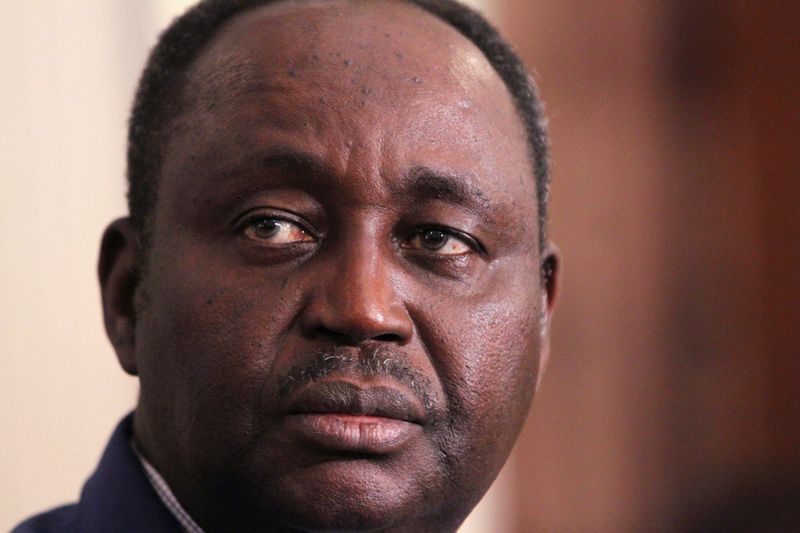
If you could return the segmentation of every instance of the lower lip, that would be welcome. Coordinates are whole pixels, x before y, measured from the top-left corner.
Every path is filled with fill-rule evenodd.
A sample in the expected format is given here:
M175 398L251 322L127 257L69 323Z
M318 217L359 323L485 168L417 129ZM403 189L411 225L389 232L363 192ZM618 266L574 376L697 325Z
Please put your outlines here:
M421 430L421 426L412 422L384 417L353 415L338 413L321 413L317 414L299 414L288 416L285 421L288 430L310 445L327 451L374 454L387 454L396 452L403 448L414 435Z

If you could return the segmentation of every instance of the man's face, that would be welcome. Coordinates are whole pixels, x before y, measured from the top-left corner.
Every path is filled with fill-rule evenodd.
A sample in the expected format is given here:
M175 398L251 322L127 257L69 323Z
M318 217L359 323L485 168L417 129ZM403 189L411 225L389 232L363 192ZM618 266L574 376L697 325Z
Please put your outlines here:
M208 529L241 530L263 528L444 530L456 527L488 487L505 460L524 421L537 379L548 304L540 280L535 187L524 133L507 89L477 48L442 21L402 2L290 2L246 12L221 30L189 72L186 110L178 119L166 150L145 279L136 323L134 357L142 388L135 423L136 438L192 515Z

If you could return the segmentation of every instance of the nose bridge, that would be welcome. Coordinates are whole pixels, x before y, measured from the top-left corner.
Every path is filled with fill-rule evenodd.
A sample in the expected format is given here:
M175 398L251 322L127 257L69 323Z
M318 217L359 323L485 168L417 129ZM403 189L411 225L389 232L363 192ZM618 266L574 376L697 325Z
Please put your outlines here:
M374 311L380 314L385 306L390 305L392 289L390 266L386 264L387 259L376 238L374 230L365 230L345 238L342 253L337 254L334 263L337 273L327 297L333 299L331 303L341 305L349 302L354 310Z
M378 227L363 222L352 225L338 237L328 250L325 267L326 272L318 287L318 292L310 306L312 324L317 333L324 332L345 339L349 342L359 342L378 338L405 344L411 336L412 328L409 317L395 283L392 258Z

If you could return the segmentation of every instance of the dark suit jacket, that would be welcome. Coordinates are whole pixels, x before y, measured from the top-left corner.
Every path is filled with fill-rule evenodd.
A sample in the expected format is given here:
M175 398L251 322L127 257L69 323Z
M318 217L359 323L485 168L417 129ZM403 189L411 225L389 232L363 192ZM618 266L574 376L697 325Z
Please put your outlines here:
M15 528L11 533L34 533L38 532L75 533L141 532L154 533L178 533L182 531L178 523L163 504L150 484L140 463L130 448L132 415L128 415L116 428L95 472L85 483L78 503L57 508L48 512L32 517Z

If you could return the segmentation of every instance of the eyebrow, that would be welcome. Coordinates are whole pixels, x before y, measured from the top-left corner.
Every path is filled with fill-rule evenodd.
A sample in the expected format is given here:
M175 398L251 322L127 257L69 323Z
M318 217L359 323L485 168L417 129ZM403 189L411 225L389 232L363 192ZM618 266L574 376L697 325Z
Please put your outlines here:
M409 180L400 190L395 192L407 195L414 199L421 201L434 199L457 205L463 206L473 211L484 214L490 210L491 203L487 195L474 184L474 180L468 172L458 174L438 171L427 167L416 167L411 171Z
M336 174L331 167L321 158L311 153L297 150L284 145L277 145L269 148L261 154L258 160L260 165L266 167L278 167L291 172L298 177L318 178L324 175Z
M474 184L475 180L469 172L452 172L436 170L426 166L417 166L410 170L399 184L390 188L392 196L407 198L416 202L437 200L463 207L482 215L487 215L491 207L491 202L487 194ZM304 185L315 186L326 176L333 176L338 173L322 158L312 153L300 150L284 145L275 145L260 154L258 159L259 165L267 167L279 167L293 174L294 179L304 180Z

